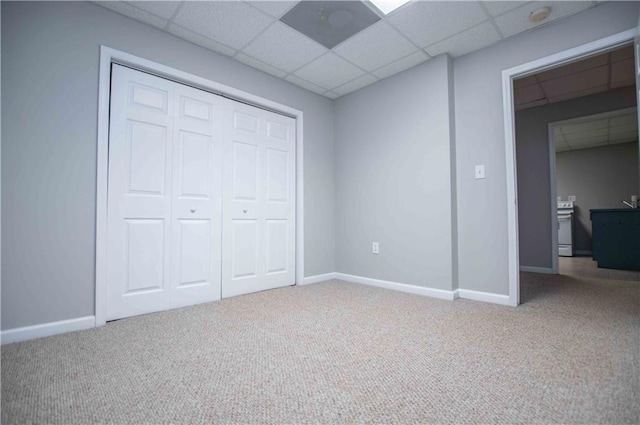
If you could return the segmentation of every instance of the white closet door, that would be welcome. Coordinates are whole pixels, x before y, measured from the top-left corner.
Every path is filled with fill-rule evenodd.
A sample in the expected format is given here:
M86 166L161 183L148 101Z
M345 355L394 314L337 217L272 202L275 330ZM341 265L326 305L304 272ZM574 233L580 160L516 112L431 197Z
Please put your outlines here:
M223 185L223 251L222 298L295 284L295 120L254 107L230 101L232 107L229 127L224 146Z
M168 248L171 237L172 169L171 164L173 131L174 83L114 64L112 72L110 127L108 195L108 275L107 320L111 320L165 309L169 308L170 272L170 252Z
M221 109L225 100L221 97L114 64L112 74L109 152L108 211L108 268L107 321L220 298L221 159Z
M221 263L221 191L222 143L221 124L224 101L223 97L175 83L175 109L173 169L172 235L171 246L172 257L171 268L171 308L220 299Z

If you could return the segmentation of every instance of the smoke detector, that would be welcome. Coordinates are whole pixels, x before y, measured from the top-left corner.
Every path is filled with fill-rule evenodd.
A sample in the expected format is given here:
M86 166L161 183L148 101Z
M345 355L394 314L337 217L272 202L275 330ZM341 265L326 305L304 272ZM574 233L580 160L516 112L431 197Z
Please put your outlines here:
M550 14L552 10L548 7L544 7L536 10L532 12L529 16L529 20L534 23L537 23L542 21L547 18Z

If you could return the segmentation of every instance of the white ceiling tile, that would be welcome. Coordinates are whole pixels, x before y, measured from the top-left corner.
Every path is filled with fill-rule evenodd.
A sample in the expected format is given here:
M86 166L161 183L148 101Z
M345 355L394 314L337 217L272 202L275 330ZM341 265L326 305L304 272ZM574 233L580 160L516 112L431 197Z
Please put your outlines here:
M614 51L610 52L612 62L616 62L622 60L631 58L631 60L634 56L633 47L633 45L629 45L618 49Z
M168 24L168 20L155 15L126 3L119 1L102 1L96 3L99 5L131 18L158 28L162 29Z
M324 96L329 98L332 99L336 99L341 96L339 96L339 95L330 91L325 93L324 92Z
M612 84L617 83L624 82L635 79L634 68L634 58L629 58L613 63L611 66L611 80Z
M365 75L363 71L331 52L329 52L295 72L298 77L330 90L360 76Z
M259 0L257 1L250 1L246 2L257 8L273 17L279 18L285 14L289 10L297 3L297 1L277 0L279 1L263 0Z
M167 20L171 18L181 3L180 1L135 1L131 2L127 2L136 7L154 14Z
M609 66L602 66L595 68L554 79L541 82L542 88L548 97L555 97L570 93L593 88L608 84L609 78Z
M630 131L622 133L616 133L609 136L609 143L622 143L632 141L634 141L638 139L638 131L636 130L634 131Z
M608 54L601 54L593 57L584 59L546 71L536 74L538 81L544 81L553 79L583 71L602 66L607 65L609 60Z
M286 77L285 79L290 82L308 90L318 94L324 94L327 90L317 85L291 74Z
M581 133L589 134L592 131L606 129L609 127L609 119L599 119L595 120L589 121L573 124L569 124L560 126L562 133L570 140L569 136Z
M220 1L218 2L185 2L174 19L175 23L233 48L238 49L243 47L271 23L272 19L245 3L229 1Z
M535 84L519 88L514 90L514 101L516 105L522 105L537 101L545 98L545 94L539 84Z
M581 97L603 92L608 91L608 85L602 85L589 89L572 92L557 96L548 98L549 103L554 103Z
M342 43L333 49L336 53L368 71L371 71L393 62L405 56L418 50L415 46L385 22L380 21L356 35Z
M233 58L245 64L262 71L277 77L282 78L286 76L287 72L281 70L254 58L246 55L242 53L239 53Z
M368 74L365 75L343 85L335 88L331 91L341 96L355 91L366 86L378 81L376 78Z
M604 128L596 129L589 132L584 132L565 134L565 139L569 144L574 145L581 143L586 140L607 140L608 136L608 129Z
M476 25L487 19L486 14L477 2L434 2L426 1L424 2L415 2L399 10L387 18L392 24L417 44L423 48Z
M557 19L577 13L592 7L594 3L590 1L555 1L547 3L532 2L507 12L495 18L494 21L504 36L508 37L516 34L547 23ZM540 22L536 23L529 21L529 15L535 10L546 5L551 8L551 13L549 17Z
M411 68L424 62L430 58L425 52L419 51L409 55L391 64L384 66L377 70L373 72L373 75L380 79L386 78L390 76L403 71L407 69Z
M284 24L280 22L276 22L263 33L258 36L245 48L241 51L246 54L278 68L282 69L288 72L292 72L322 55L327 52L326 48Z
M193 43L201 46L213 51L226 55L231 56L235 54L236 50L203 36L175 24L170 24L167 30L168 32Z
M517 111L531 108L548 104L548 100L546 99L540 99L542 100L537 100L532 102L519 105L515 105L514 109Z
M490 22L486 22L436 43L430 46L425 49L429 55L434 56L444 53L448 53L454 57L459 57L463 55L490 45L500 40L500 36Z
M623 127L633 126L637 126L638 121L637 120L637 113L633 112L634 113L617 116L610 119L610 124L612 128Z
M635 124L630 125L618 126L612 126L609 131L610 136L615 136L619 134L630 133L634 133L638 136L638 129L637 124L633 123Z
M531 76L521 78L513 80L513 85L514 89L516 89L539 83L535 75L531 75Z
M495 17L514 9L522 6L531 2L515 1L483 1L482 3L487 9L491 16Z

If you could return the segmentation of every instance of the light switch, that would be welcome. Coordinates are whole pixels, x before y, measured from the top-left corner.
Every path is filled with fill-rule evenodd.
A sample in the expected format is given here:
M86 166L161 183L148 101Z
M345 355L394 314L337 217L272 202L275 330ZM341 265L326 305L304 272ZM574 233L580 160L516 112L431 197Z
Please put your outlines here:
M377 242L373 242L372 245L372 253L375 254L379 254L379 243Z
M476 165L475 168L475 178L478 179L484 179L485 177L485 169L484 165Z

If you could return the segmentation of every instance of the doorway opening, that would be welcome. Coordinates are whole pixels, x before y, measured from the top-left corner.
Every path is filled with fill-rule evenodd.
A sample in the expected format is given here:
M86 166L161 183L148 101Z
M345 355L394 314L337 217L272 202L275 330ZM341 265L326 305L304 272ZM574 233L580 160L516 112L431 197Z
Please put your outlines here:
M524 105L529 105L531 110L545 106L556 107L560 102L576 101L581 97L598 95L595 86L588 89L579 87L580 79L575 75L590 68L597 68L589 72L592 78L599 78L605 71L607 76L599 88L603 93L611 88L610 76L612 67L611 52L632 44L635 31L630 30L503 71L503 88L508 209L509 293L510 304L516 307L520 302L520 271L525 271L549 274L558 273L559 262L556 254L558 233L557 203L556 186L552 183L551 156L548 133L548 124L563 118L550 119L543 125L541 138L546 146L537 151L516 145L517 133L526 129L516 128L516 107L520 108ZM526 201L534 201L522 196L522 183L519 178L527 166L533 169L531 186L539 190L539 201L528 209L524 208ZM540 250L532 253L533 257L538 256L542 261L526 264L521 253L523 245L520 240L530 238L536 243L526 247ZM638 68L632 51L631 58L624 58L633 66L632 83L633 96L635 99L635 81ZM527 216L537 211L536 217L542 217L545 224L535 226L526 220ZM517 102L516 91L527 100ZM575 115L568 115L565 119L581 116L574 110ZM607 62L601 64L602 58L595 58L604 54ZM562 87L567 87L570 93L561 93ZM589 65L599 62L599 66L585 66L584 60ZM615 53L615 59L619 59L620 53Z

